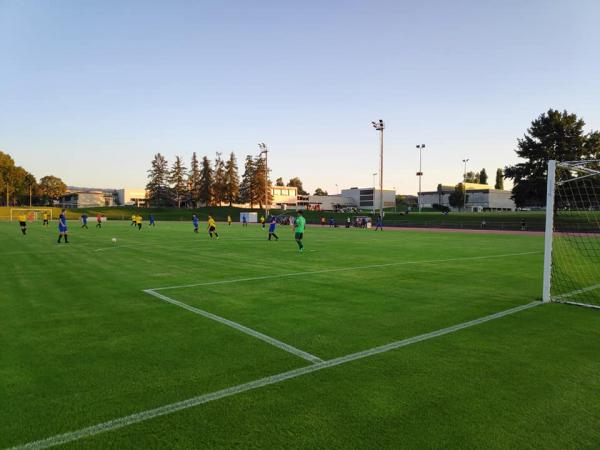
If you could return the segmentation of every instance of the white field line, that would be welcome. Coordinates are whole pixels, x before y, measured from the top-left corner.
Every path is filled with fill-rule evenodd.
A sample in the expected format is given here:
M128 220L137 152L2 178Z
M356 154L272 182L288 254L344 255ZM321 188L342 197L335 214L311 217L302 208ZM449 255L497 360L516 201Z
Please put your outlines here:
M358 266L337 268L300 272L278 274L226 280L181 285L153 288L149 290L156 291L169 290L202 286L226 284L269 279L291 277L315 274L360 270L388 267L407 265L428 264L462 261L484 260L489 259L536 254L543 253L538 250L533 252L526 252L479 256L442 259L424 260L403 261L388 263Z
M297 369L258 379L253 381L166 405L126 416L70 432L35 441L22 445L14 447L10 450L42 449L71 442L93 436L104 432L111 431L190 408L216 400L281 382L321 370L337 366L386 352L448 334L528 309L540 305L542 302L533 302L528 304L513 308L477 319L391 343Z
M170 303L197 314L221 323L249 335L268 343L283 350L313 363L318 363L323 362L323 360L309 353L303 351L283 342L252 329L238 323L216 315L201 309L194 307L151 290L144 290L144 292L166 302Z
M600 284L596 284L596 285L589 286L581 289L576 290L563 294L557 296L553 298L554 300L559 301L587 292L598 289L600 288Z
M593 290L600 289L600 283L595 285L590 286L580 289L576 290L563 294L557 296L552 298L553 301L570 304L578 306L582 306L595 309L600 309L600 305L595 305L587 303L573 301L569 300L571 298L580 294L588 292Z

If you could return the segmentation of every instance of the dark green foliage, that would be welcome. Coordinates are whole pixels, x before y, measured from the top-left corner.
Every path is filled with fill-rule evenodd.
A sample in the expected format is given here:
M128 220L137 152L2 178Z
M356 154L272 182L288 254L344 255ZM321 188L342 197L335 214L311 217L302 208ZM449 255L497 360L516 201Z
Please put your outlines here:
M289 180L288 185L289 186L296 187L299 195L308 195L308 191L307 193L303 188L303 184L299 177L294 177Z
M514 180L513 199L518 207L533 206L544 206L546 198L547 161L553 159L560 161L573 161L598 157L600 153L600 138L597 132L584 133L585 122L574 114L550 109L533 121L522 139L518 139L517 155L526 161L505 168L505 177Z
M183 164L181 159L178 155L176 158L169 176L169 180L171 184L171 189L174 197L175 203L179 209L181 206L181 202L187 197L189 190L186 181L186 172L187 170Z
M498 168L496 174L495 189L502 190L504 189L504 175L503 170L502 168Z
M314 195L317 196L326 196L328 195L327 191L325 191L319 187L315 189Z
M257 199L255 189L255 163L253 158L251 155L247 155L245 161L245 168L244 172L242 176L242 181L240 185L240 202L245 203L249 203L251 208L255 205Z
M191 161L190 170L188 174L188 178L187 182L191 200L193 206L198 207L200 204L200 185L201 177L199 164L196 152L194 152L192 156Z
M463 208L465 205L466 195L465 191L465 187L462 182L456 185L454 190L449 197L449 203L452 207L459 208Z
M221 206L224 201L226 201L227 193L227 185L225 167L224 161L222 160L220 152L217 152L214 167L214 177L212 189L214 198L214 203Z
M202 160L202 164L200 173L199 196L200 203L206 206L213 205L213 185L214 181L213 176L213 172L210 161L205 155Z
M224 200L231 206L233 203L238 201L240 191L238 170L237 161L234 153L232 151L225 165L225 182L226 184Z
M151 206L160 207L173 205L173 197L172 192L169 186L169 174L168 163L165 157L161 153L157 153L152 161L150 170L148 170L148 176L149 180L146 186L146 189L148 193L148 199Z
M480 171L479 176L479 183L482 184L487 184L488 178L485 168L484 168Z

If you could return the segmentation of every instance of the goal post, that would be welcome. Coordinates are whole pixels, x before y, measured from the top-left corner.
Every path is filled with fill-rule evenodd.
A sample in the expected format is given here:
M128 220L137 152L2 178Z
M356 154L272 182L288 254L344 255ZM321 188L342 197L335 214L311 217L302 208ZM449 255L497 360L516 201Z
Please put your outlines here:
M25 214L29 222L41 220L44 213L48 214L50 221L53 217L53 212L51 208L10 208L10 220L12 221L17 220L18 216L22 214Z
M600 309L600 160L560 161L550 160L548 164L546 208L543 290L543 302L560 302Z

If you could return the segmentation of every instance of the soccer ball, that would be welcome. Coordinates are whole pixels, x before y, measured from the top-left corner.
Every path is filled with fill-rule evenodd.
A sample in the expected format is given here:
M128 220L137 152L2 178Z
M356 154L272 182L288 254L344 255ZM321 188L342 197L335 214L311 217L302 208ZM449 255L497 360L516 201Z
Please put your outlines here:
M113 236L112 241L114 243L118 242L117 241L117 238L114 238Z

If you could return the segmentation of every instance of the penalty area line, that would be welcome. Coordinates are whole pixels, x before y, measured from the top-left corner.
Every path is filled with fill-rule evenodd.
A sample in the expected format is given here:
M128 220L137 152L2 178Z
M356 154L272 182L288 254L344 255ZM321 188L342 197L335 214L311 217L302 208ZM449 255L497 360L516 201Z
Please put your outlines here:
M97 435L101 433L111 431L194 407L213 401L278 383L314 372L344 364L438 337L522 311L543 304L537 301L456 325L387 344L297 369L258 379L253 381L155 408L108 421L74 431L31 442L26 444L14 447L10 450L42 449L75 441Z
M143 291L146 293L165 302L170 303L184 309L207 318L221 323L267 343L306 360L313 363L319 363L324 360L318 357L271 337L252 329L238 323L198 308L192 306L149 289Z
M481 260L538 254L543 253L539 251L533 251L531 252L525 252L478 256L427 260L400 261L396 262L358 266L334 268L310 271L277 274L225 280L181 285L160 287L149 289L155 292L158 291L196 287L226 284L253 281L300 276L307 275L370 269L407 265L428 264L451 262Z

